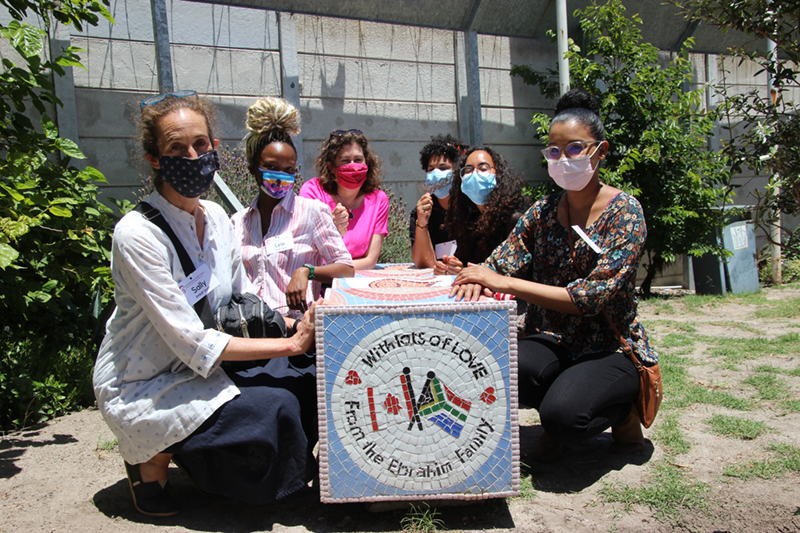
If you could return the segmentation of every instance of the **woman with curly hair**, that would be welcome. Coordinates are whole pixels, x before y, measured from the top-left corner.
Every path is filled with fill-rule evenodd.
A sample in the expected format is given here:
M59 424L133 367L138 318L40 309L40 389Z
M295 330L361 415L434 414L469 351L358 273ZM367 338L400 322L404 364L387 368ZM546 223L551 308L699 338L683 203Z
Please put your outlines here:
M609 149L597 101L585 91L576 88L564 94L557 104L544 154L551 178L564 190L538 200L524 215L511 234L481 266L468 266L456 278L452 294L472 301L493 291L513 295L527 302L526 335L518 341L519 403L538 409L543 430L532 454L543 461L559 457L566 444L581 442L611 428L614 452L636 453L645 447L638 413L632 407L640 388L636 367L624 351L631 350L644 365L656 365L658 357L637 314L635 279L647 232L641 205L634 197L599 180L599 168Z
M350 130L334 130L322 145L315 165L319 176L302 185L300 196L318 200L328 205L332 211L335 223L354 262L355 270L372 270L378 259L384 239L388 233L389 202L386 193L379 189L380 183L381 163L362 131L353 128Z
M292 190L297 174L297 153L290 135L299 133L300 116L297 110L286 101L278 98L262 98L248 109L246 124L249 133L244 140L249 169L259 188L259 194L246 208L233 215L232 222L242 248L243 262L248 279L255 285L257 294L263 298L270 307L294 319L299 319L309 303L318 299L322 283L331 283L333 278L353 276L354 271L352 258L334 224L329 207L319 202L296 196Z
M522 194L522 181L500 153L489 147L473 147L466 154L456 172L450 190L450 204L445 220L444 228L458 244L454 256L445 256L435 264L434 271L437 275L446 274L458 274L468 262L477 263L484 261L495 248L505 240L526 208L526 202Z
M431 142L424 146L420 153L420 162L426 174L425 191L410 214L409 233L412 249L412 260L417 268L432 268L437 260L446 255L452 255L455 243L443 226L450 200L450 187L453 177L453 170L464 150L460 141L449 135L439 135L431 138Z

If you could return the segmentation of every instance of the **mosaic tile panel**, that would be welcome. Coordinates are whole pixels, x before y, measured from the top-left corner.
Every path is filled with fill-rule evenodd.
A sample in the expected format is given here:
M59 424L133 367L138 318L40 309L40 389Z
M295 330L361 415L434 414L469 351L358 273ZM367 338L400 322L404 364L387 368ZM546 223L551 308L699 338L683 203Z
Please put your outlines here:
M323 503L362 501L425 499L476 499L511 496L519 493L519 446L518 439L515 305L511 302L454 303L451 299L445 304L381 304L318 307L316 318L317 344L317 380L320 421L320 490Z
M449 293L455 276L435 276L432 269L418 269L408 268L404 265L392 265L396 268L370 271L356 271L355 277L335 279L331 289L326 292L325 298L329 303L345 305L380 304L392 302L405 303L450 303Z

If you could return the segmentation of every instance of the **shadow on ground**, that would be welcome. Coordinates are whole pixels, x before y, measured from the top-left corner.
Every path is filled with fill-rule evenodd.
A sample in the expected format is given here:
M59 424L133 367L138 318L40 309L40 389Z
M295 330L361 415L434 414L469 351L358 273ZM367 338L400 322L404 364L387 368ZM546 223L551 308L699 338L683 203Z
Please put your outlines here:
M628 464L642 465L650 461L654 450L653 444L649 439L645 439L645 447L642 452L631 454L616 454L610 453L612 441L610 431L579 444L566 447L565 452L559 459L549 463L537 462L531 455L531 451L542 431L541 425L520 427L521 457L521 468L523 477L530 475L533 487L540 491L555 493L568 493L579 492L594 484L613 470L620 470Z
M16 465L16 460L24 454L26 448L30 448L73 443L78 441L70 435L54 434L51 440L43 441L32 440L40 434L40 430L45 425L41 425L13 436L3 438L0 442L0 478L9 479L22 470Z
M171 468L170 477L174 497L183 505L183 511L177 516L166 518L152 518L138 514L133 507L127 479L123 477L116 483L97 492L92 500L98 510L110 518L118 517L132 522L161 524L165 526L179 526L190 530L224 532L272 531L277 523L285 527L302 527L314 533L341 532L388 532L402 529L401 521L410 511L404 509L375 513L368 512L367 503L324 504L319 501L319 491L315 488L301 491L272 504L261 506L251 506L235 501L203 494L196 489L189 478L178 469ZM443 521L447 529L469 530L514 529L514 524L505 499L491 499L464 506L445 507L441 502L431 501L430 506L438 511L437 517Z

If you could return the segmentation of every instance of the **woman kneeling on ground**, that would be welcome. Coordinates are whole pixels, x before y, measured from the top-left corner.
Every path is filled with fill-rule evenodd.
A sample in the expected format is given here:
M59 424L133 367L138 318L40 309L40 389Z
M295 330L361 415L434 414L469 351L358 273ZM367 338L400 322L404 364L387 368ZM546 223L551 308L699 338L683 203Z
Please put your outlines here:
M316 404L314 379L280 380L261 374L246 377L226 374L219 364L224 361L247 361L299 355L310 349L314 337L313 306L298 324L292 338L237 338L205 326L187 295L194 293L200 302L204 296L213 311L229 302L232 293L245 291L248 285L235 232L222 207L198 198L209 189L219 164L212 132L212 105L189 90L150 98L141 103L141 134L145 157L153 170L155 191L144 200L162 215L195 266L194 277L204 282L187 287L188 272L184 271L172 241L155 223L136 210L126 214L116 225L112 247L112 274L115 284L116 308L107 325L94 371L93 385L100 412L118 440L137 511L150 516L172 516L180 509L169 493L168 468L171 459L184 469L202 491L259 505L287 495L305 486L314 476L316 464L311 451L316 440Z
M508 293L529 303L526 319L526 336L519 341L519 403L538 409L544 431L534 449L534 456L545 461L561 455L564 443L577 443L612 428L613 452L638 452L645 446L640 423L632 404L640 391L636 367L622 349L615 327L645 364L657 363L657 356L638 317L634 292L637 269L647 233L641 206L633 196L598 181L599 164L609 150L596 100L583 90L571 90L559 100L549 134L548 147L543 150L552 179L565 190L537 201L524 215L506 241L492 253L483 266L470 265L457 276L452 293L460 299L476 300L481 294Z

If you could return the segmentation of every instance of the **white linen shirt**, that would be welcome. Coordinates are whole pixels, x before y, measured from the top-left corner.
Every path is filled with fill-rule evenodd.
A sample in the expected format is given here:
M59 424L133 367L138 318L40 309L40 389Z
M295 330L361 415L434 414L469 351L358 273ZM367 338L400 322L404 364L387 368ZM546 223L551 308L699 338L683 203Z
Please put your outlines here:
M286 291L294 271L306 264L316 266L337 263L353 266L353 260L335 226L329 207L321 202L297 196L290 190L273 210L268 231L262 238L261 217L258 208L258 196L245 208L234 214L232 218L238 241L241 245L244 265L247 276L259 296L263 298L271 308L286 316L302 318L302 312L288 310ZM319 297L321 285L318 281L310 281L307 288L306 301L310 304ZM291 241L291 248L275 252L272 246L281 239Z
M205 329L193 306L189 304L178 284L186 275L171 241L160 229L133 210L116 224L113 238L111 268L115 286L116 309L109 320L94 371L93 384L100 412L118 440L120 455L131 464L145 462L171 445L185 439L219 408L239 394L239 390L223 372L217 370L220 355L232 336L212 329ZM215 203L200 201L205 213L205 228L202 249L197 238L194 216L171 204L155 191L144 200L160 211L197 267L205 262L219 283L208 295L212 311L229 302L231 293L247 290L247 283L234 230L224 210Z

